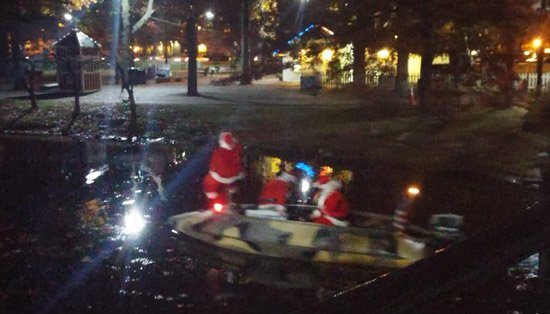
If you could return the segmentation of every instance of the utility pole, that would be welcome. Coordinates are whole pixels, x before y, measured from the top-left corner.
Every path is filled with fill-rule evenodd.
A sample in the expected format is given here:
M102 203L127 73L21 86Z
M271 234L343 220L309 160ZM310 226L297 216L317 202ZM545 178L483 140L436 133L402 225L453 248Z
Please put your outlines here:
M538 45L536 55L537 53L537 60L536 69L537 73L536 90L536 97L540 97L542 93L542 80L544 56L544 48L545 38L541 37ZM540 23L544 23L546 12L547 0L541 0L540 5L539 11L540 19Z
M189 16L187 21L186 30L187 39L188 45L188 87L187 96L198 96L197 81L197 38L196 19L193 4L194 6L194 0L189 0Z
M250 65L250 55L249 20L249 0L242 0L242 9L241 32L241 67L242 71L241 76L241 85L246 85L251 84L252 79Z

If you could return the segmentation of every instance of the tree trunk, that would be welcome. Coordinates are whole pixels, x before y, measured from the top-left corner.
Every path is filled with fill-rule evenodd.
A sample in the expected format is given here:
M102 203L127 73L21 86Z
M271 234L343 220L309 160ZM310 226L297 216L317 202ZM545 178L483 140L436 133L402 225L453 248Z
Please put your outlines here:
M20 90L25 88L25 83L24 70L22 64L23 55L21 50L21 46L20 37L16 26L11 35L11 51L12 75L14 83L14 90Z
M423 33L424 43L424 49L421 58L421 68L420 79L418 83L418 89L419 103L420 107L426 108L427 103L426 98L431 88L431 84L433 73L433 61L435 53L434 31L430 26L426 26L422 33Z
M164 62L167 66L168 62L168 47L169 41L163 41L163 52Z
M240 84L243 85L251 84L252 79L251 75L250 62L250 38L249 15L250 17L249 8L249 0L242 0L242 5L241 28L241 65L242 71Z
M8 77L9 75L8 64L10 53L9 49L8 36L8 30L6 26L2 26L0 30L0 64L1 70L0 70L3 77Z
M186 30L188 45L188 87L187 96L198 96L197 77L197 54L198 56L197 40L196 19L192 1L189 0L189 17L187 23Z
M32 109L36 109L38 108L36 96L34 89L34 86L36 73L34 64L31 64L31 68L28 79L28 82L25 82L25 88L27 89L31 103L31 107Z
M112 0L112 12L113 20L112 29L113 37L110 48L111 56L110 69L114 74L115 84L121 84L120 74L117 67L119 58L118 54L119 50L119 37L120 31L121 11L121 7L120 0Z
M73 119L76 119L80 114L80 99L79 99L81 87L80 79L81 79L80 75L80 71L78 61L78 56L75 56L71 57L71 71L73 82L74 99L75 99L73 114L72 115Z
M366 43L361 39L356 39L353 43L353 82L354 86L359 87L364 87L366 79L365 70L365 57Z
M130 68L132 61L132 56L130 48L131 36L130 11L129 0L122 0L121 3L122 31L121 35L121 50L119 56L119 63L120 67L119 70L121 77L122 85L122 89L124 89L128 92L128 96L130 111L130 131L131 135L135 135L136 131L137 119L136 106L133 94L133 88L132 86L133 82L129 80L128 69Z
M408 92L409 85L408 84L408 60L409 52L406 48L399 44L398 49L397 72L395 84L395 90L399 96L406 96Z

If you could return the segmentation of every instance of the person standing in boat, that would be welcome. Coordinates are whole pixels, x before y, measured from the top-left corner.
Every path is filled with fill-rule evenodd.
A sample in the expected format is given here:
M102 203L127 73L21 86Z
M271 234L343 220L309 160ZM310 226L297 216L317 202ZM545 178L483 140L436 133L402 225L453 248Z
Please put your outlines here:
M208 173L203 180L203 186L205 194L212 205L219 202L223 205L228 205L231 201L231 195L238 190L237 181L245 177L244 175L241 158L242 160L243 147L234 135L228 132L221 132L218 139L219 146L212 152Z
M292 167L290 164L285 164L285 169L277 176L266 183L263 188L258 200L258 208L273 217L271 218L287 219L288 215L285 204L291 195L293 186L296 181L297 177L296 171Z
M348 226L347 218L349 213L349 207L348 202L340 190L342 187L342 183L336 179L332 179L327 176L321 176L314 182L313 187L318 188L320 191L313 197L317 204L317 209L311 214L311 218L314 223L335 226Z

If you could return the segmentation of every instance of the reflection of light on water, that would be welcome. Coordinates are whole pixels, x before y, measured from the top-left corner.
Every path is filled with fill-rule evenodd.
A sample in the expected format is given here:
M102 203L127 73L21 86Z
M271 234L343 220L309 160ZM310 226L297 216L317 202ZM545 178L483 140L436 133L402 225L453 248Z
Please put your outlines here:
M128 235L135 235L142 231L145 226L145 220L143 216L138 210L134 209L125 215L124 220L124 233Z
M139 263L145 266L156 263L152 260L147 258L142 257L140 258L136 258L130 261L132 262L129 263Z
M539 259L539 254L537 253L527 258L520 262L516 265L508 269L508 275L513 278L526 280L538 277Z
M122 202L122 205L131 205L135 204L135 200L133 199L128 199L130 200L126 200Z
M89 184L87 185L94 183L95 180L102 175L109 169L108 165L104 165L97 169L90 169L90 171L86 176L86 184Z

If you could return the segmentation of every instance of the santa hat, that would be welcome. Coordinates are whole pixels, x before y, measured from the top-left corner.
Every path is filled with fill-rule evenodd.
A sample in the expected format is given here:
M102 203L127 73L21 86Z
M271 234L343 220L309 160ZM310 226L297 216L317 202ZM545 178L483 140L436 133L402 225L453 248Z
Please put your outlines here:
M341 189L342 185L340 181L335 179L332 179L328 176L321 176L313 183L313 187L316 188L327 190L336 190Z
M325 175L318 177L318 179L313 183L313 187L318 188L320 188L330 181L330 177Z
M228 150L232 150L235 146L237 142L236 138L230 133L228 132L221 132L219 136L219 143L220 147L224 148Z

